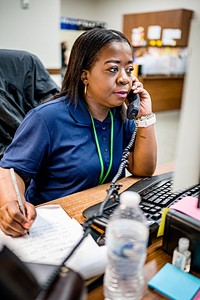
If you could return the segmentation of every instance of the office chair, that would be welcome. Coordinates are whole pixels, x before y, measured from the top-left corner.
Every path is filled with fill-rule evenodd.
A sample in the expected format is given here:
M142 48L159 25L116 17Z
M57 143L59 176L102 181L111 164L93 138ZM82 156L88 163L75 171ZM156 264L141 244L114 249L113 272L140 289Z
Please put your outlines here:
M54 82L38 57L28 52L19 50L14 50L0 49L0 160L5 150L12 140L16 130L29 110L35 107L46 99L60 91L58 85Z

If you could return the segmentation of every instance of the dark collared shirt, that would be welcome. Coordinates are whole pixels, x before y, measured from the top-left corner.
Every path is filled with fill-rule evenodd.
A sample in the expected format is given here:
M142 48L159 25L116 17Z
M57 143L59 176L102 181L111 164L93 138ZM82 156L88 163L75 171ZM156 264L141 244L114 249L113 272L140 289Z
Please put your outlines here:
M89 188L99 185L98 184L101 168L93 131L91 119L86 107L80 98L77 107L69 103L67 99L62 98L51 101L35 108L29 112L18 129L12 143L7 149L0 163L0 167L9 168L13 167L21 176L32 179L26 193L26 200L36 205ZM123 122L118 112L113 108L114 124L114 144L113 163L110 173L105 182L110 182L117 173L121 160L123 150L127 145L131 137L134 127L133 121L129 121ZM110 160L110 133L111 121L109 116L102 122L94 119L96 129L99 143L104 164L104 175L108 168Z

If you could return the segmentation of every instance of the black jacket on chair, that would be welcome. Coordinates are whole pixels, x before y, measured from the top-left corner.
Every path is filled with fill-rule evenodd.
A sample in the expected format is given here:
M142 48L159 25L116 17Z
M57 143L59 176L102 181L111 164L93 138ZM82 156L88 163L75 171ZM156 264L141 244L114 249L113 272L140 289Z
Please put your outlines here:
M15 50L0 49L0 158L1 158L6 148L11 142L16 130L22 121L26 113L31 109L35 107L47 98L61 91L60 88L53 80L37 56L25 51Z

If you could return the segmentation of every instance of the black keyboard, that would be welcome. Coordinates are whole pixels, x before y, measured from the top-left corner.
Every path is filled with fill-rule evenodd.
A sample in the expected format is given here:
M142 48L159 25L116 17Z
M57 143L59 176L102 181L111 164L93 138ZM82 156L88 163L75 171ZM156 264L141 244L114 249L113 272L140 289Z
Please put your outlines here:
M170 206L184 197L189 196L198 197L200 190L200 184L193 187L178 191L179 192L172 192L172 177L173 173L169 172L160 175L149 177L144 178L135 183L125 191L134 191L139 193L141 197L140 207L143 211L147 219L150 230L150 233L157 231L161 220L162 209ZM102 216L94 218L94 225L102 229L106 227L109 219L113 212L119 204L119 202L115 201L111 198L108 202L105 208ZM98 212L100 207L101 203L90 207L83 212L83 217L88 218L92 216Z

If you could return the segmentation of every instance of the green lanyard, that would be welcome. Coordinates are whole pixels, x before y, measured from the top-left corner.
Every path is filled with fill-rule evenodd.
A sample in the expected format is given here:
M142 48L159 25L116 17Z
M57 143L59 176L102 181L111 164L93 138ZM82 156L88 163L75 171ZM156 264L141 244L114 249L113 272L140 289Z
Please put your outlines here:
M90 115L92 123L95 139L97 150L100 162L101 167L101 171L98 185L102 185L108 176L110 172L112 166L113 158L113 144L114 130L114 126L113 115L111 111L110 112L111 124L110 141L110 161L108 169L104 177L104 165L100 148L97 134L95 126L93 117Z

